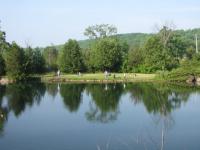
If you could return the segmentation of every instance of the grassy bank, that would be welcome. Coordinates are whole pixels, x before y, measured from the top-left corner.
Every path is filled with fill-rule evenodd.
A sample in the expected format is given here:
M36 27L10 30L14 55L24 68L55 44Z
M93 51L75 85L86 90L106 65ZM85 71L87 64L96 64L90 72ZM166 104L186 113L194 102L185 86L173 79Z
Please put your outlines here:
M58 77L54 74L52 73L50 74L40 75L41 79L41 81L46 82L144 82L153 81L155 77L155 74L146 74L130 73L126 73L125 75L122 73L112 73L106 78L104 74L102 73L88 73L79 75L75 74L62 74L62 75Z

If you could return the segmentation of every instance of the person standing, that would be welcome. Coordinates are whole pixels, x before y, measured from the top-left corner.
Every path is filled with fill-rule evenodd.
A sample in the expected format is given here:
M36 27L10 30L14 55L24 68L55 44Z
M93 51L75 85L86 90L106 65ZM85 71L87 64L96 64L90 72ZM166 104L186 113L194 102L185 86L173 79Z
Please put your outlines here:
M59 78L60 74L60 70L57 71L57 75Z

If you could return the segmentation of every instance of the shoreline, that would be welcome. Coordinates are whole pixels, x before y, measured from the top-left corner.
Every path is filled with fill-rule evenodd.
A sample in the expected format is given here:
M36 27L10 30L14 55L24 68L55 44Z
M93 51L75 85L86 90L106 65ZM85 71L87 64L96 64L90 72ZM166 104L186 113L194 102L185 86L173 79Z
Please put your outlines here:
M59 76L59 77L54 75L54 76L45 75L39 76L41 80L41 82L58 83L62 82L67 83L67 82L72 83L123 83L140 82L153 82L155 79L155 74L143 74L127 73L124 77L124 74L120 73L114 73L106 78L103 73L98 73L94 74L83 74L79 76L80 75L68 74L67 74Z
M109 80L103 79L105 80L91 79L84 80L82 79L78 80L70 79L62 79L64 78L60 79L56 80L58 79L54 80L56 79L42 80L41 81L41 82L48 83L127 83L142 82L152 82L156 80L117 80L119 79L115 80Z
M125 77L123 73L114 73L106 78L104 74L102 73L93 73L95 74L89 73L83 74L79 76L80 75L72 74L64 74L58 77L51 73L51 74L34 75L30 75L26 81L35 81L47 83L88 83L122 83L141 82L154 82L155 80L155 74L146 74L126 73L126 75ZM7 78L9 77L6 76L4 76L0 78L0 85L11 84L9 83L14 83L14 81Z
M116 78L113 78L113 76L109 76L106 80L103 73L98 73L96 74L84 74L80 76L73 74L66 74L59 76L59 77L52 74L34 75L29 77L29 79L25 82L31 82L33 81L45 83L84 83L96 83L100 84L115 83L136 83L140 82L155 83L162 83L179 85L183 86L198 86L200 85L190 84L186 82L178 81L175 82L163 79L157 78L156 79L156 74L143 74L127 73L127 75L125 78L122 73L118 73L116 74ZM4 76L0 78L0 85L5 85L9 84L14 83L14 81L7 78L9 77L6 76ZM132 75L137 75L135 76Z

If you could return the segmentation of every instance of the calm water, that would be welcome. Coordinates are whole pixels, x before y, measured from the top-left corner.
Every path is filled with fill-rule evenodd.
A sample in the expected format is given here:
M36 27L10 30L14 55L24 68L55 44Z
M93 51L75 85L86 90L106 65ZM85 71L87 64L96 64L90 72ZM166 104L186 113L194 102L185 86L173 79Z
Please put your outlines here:
M148 149L153 150L165 149L176 150L200 150L200 90L193 88L186 88L174 86L142 83L128 84L45 84L33 83L31 84L14 84L6 86L0 86L0 149L3 150L128 150L139 149L144 150Z

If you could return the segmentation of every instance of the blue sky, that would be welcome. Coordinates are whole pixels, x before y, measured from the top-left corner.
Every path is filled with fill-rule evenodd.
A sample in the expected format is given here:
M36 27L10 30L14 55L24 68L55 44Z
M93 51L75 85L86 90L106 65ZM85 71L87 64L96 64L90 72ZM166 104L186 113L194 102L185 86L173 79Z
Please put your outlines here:
M115 25L118 29L118 33L147 32L155 32L154 28L155 24L163 24L167 21L172 22L176 25L177 29L187 29L200 27L200 0L128 0L56 0L0 0L0 13L1 27L7 34L7 41L15 41L23 47L27 43L33 46L44 46L52 44L61 44L65 42L70 38L76 39L78 40L87 38L83 34L85 28L90 25L97 24L106 23Z

